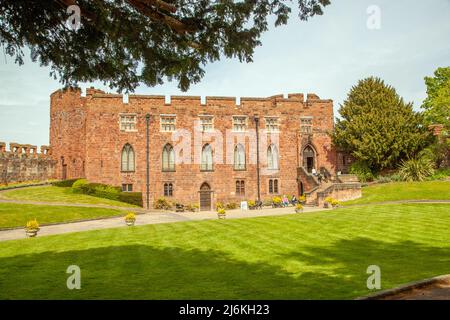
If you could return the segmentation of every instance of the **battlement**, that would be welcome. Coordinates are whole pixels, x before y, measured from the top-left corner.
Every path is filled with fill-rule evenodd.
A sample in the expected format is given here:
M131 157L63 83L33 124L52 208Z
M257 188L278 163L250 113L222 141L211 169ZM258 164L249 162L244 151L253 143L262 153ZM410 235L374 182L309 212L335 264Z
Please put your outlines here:
M9 152L6 148L6 142L0 142L0 154L4 156L7 155L24 155L28 157L46 157L51 155L51 147L43 144L40 148L40 153L38 153L38 147L34 145L28 144L21 144L14 142L9 143Z
M279 94L267 97L244 97L222 96L200 96L178 95L151 95L133 94L125 95L112 93L108 93L102 90L91 87L86 89L86 93L85 97L82 96L81 89L77 88L70 88L60 89L51 94L51 98L63 98L65 94L77 97L83 101L88 101L98 99L110 99L122 101L124 104L136 102L140 100L152 100L167 106L174 104L183 104L191 106L206 106L208 105L222 103L226 106L235 107L239 107L247 103L264 102L275 105L279 102L297 103L304 106L310 106L314 103L332 103L332 99L322 99L317 95L313 93L299 93Z

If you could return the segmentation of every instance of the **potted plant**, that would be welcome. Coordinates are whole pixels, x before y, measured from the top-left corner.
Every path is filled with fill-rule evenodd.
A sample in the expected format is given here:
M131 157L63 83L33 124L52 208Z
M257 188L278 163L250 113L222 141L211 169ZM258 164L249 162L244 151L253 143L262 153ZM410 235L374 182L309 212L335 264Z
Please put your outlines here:
M338 200L334 199L331 201L331 205L333 209L338 208L340 206L340 202Z
M221 208L217 210L217 214L219 219L225 219L226 215L226 213L225 209Z
M128 226L133 226L135 224L136 218L135 214L131 212L130 212L124 217L125 221Z
M27 222L25 229L26 231L26 235L29 237L35 237L40 229L39 226L39 224L36 219L35 219Z
M298 200L300 204L304 205L306 202L306 197L307 196L303 195L299 197Z
M330 197L326 197L328 198L325 198L324 203L324 207L327 208L331 207L331 204L333 200L334 199Z
M199 208L198 204L189 204L188 206L187 204L186 210L192 212L197 212Z
M276 197L278 196L274 197L273 196L272 202L272 206L275 208L280 208L282 205L282 201L281 197Z
M302 213L303 211L303 207L300 203L296 205L295 208L295 212L298 213Z

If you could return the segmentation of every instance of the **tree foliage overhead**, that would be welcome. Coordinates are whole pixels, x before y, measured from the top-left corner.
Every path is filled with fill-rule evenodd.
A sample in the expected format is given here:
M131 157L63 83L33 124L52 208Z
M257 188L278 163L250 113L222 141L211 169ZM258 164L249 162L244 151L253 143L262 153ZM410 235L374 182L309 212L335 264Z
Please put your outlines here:
M376 171L386 168L395 168L402 159L413 157L428 143L430 133L424 124L422 115L413 111L411 103L406 104L393 87L386 85L381 79L371 77L360 81L350 91L347 98L340 107L339 112L342 118L337 120L336 126L333 138L335 145L352 154L355 158L368 164L372 170Z
M425 77L425 83L427 87L427 97L424 101L422 107L424 110L424 114L426 119L429 124L443 124L447 132L450 132L450 67L446 67L444 68L438 68L434 73L434 77Z
M31 48L31 59L51 68L51 75L67 85L74 85L78 82L102 81L119 90L133 90L141 83L151 86L162 84L165 78L178 81L179 89L186 91L192 83L198 83L204 75L203 65L218 60L222 55L229 58L236 57L242 62L251 62L254 48L260 44L261 34L268 29L270 17L274 17L276 26L287 23L293 5L291 0L163 0L0 0L0 42L5 53L15 58L16 63L23 64L23 47ZM297 0L300 19L305 20L315 15L321 15L324 6L330 4L330 0ZM81 8L81 27L75 32L65 23L71 14L67 12L67 7L76 4Z

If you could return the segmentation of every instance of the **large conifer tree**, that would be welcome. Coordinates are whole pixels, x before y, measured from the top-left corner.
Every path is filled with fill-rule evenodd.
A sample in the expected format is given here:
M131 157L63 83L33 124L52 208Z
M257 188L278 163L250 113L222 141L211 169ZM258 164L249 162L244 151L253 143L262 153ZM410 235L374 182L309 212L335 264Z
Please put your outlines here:
M379 78L371 77L360 81L350 91L347 98L340 107L339 112L342 119L337 119L333 140L337 146L350 153L357 159L364 162L375 172L385 168L395 168L401 159L412 157L425 146L429 138L430 134L423 122L422 114L414 112L411 103L405 103L401 97L397 94L394 88L386 84Z

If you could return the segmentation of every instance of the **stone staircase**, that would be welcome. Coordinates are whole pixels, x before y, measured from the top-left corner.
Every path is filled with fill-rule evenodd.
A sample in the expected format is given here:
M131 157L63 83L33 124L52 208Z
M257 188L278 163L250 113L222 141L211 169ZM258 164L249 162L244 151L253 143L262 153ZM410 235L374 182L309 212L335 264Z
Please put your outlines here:
M327 192L328 189L333 186L334 183L330 182L323 182L315 188L307 192L305 192L306 198L306 205L309 206L316 206L318 205L317 194Z

